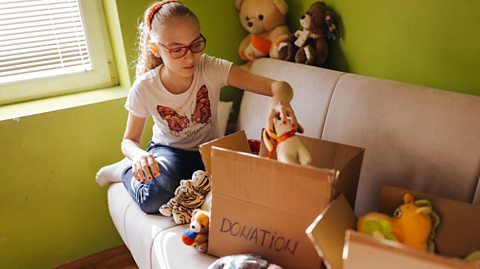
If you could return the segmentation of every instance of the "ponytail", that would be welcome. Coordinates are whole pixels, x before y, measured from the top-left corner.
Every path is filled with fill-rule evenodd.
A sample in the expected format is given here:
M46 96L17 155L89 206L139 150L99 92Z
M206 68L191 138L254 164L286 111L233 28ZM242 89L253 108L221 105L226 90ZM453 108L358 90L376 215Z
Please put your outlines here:
M149 47L150 35L150 30L146 26L144 22L139 24L138 31L138 57L136 65L136 78L140 77L147 72L155 68L163 63L162 59L160 57L156 57L152 52Z
M199 26L199 21L195 14L184 5L177 1L165 0L165 1L152 4L145 12L142 22L138 25L138 58L136 64L136 78L137 78L164 63L160 57L156 57L152 52L149 46L150 39L157 40L158 36L152 36L152 34L158 35L155 29L157 25L172 17L179 16L189 17L195 21ZM163 6L164 4L168 5Z

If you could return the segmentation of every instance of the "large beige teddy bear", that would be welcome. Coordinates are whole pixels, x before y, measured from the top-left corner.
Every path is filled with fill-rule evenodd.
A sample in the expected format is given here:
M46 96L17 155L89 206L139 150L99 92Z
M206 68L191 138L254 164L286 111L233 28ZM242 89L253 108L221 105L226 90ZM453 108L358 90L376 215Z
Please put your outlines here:
M288 35L289 30L285 23L288 6L285 0L236 0L236 7L239 12L239 17L242 25L249 33L240 44L239 49L239 53L242 59L248 61L242 68L249 69L251 62L256 59L262 57L267 57L278 58L278 37Z

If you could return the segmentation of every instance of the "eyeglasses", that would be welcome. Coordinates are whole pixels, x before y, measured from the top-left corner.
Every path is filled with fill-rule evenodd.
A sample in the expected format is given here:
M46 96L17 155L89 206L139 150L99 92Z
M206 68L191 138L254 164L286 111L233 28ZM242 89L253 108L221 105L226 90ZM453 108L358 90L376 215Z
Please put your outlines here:
M201 52L205 49L206 45L206 41L205 37L201 34L200 35L201 40L197 40L191 43L190 45L186 46L182 46L171 48L169 48L162 44L158 42L158 43L168 51L173 59L178 59L184 57L187 53L189 49L192 53L197 53Z

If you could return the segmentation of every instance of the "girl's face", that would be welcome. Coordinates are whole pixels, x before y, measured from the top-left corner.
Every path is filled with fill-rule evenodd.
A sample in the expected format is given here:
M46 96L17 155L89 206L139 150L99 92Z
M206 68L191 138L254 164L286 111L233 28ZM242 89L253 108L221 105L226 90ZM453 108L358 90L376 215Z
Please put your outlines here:
M181 77L190 78L193 76L195 69L199 62L202 52L193 53L191 50L193 46L198 46L198 42L202 40L200 33L198 24L192 19L188 17L173 17L161 24L158 28L158 40L160 44L157 44L159 56L161 57L166 68L171 72ZM185 50L180 47L190 46L190 48L186 50L186 54L178 59L178 51Z

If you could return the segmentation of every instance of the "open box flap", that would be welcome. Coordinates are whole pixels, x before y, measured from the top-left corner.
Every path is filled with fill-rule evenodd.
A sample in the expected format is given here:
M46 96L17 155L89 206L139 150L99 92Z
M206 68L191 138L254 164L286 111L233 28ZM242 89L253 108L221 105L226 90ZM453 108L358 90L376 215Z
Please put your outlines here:
M199 149L207 174L211 175L211 148L214 146L220 147L237 151L242 152L251 153L250 149L246 135L244 131L239 131L234 133L211 141L200 145Z
M343 249L345 241L345 232L350 229L355 229L357 219L353 210L350 206L345 197L341 194L325 209L307 229L306 233L315 247L319 256L323 258L324 262L328 269L342 269L343 265L342 258Z
M355 231L350 230L346 232L344 260L344 269L373 268L381 268L398 269L411 268L434 269L474 269L478 267L464 263L457 259L447 258L422 251L419 251L397 242L386 240L380 240Z

